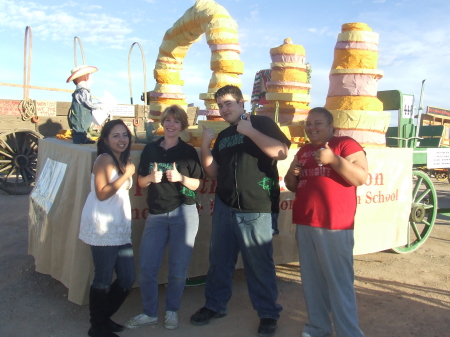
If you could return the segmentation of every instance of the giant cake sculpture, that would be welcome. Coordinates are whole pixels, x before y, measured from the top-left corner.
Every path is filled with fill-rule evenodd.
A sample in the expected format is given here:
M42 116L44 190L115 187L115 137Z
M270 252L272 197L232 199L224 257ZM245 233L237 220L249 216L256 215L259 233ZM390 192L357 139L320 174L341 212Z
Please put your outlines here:
M377 69L378 55L378 44L379 34L373 32L367 24L361 23L348 23L342 25L342 31L338 36L338 40L335 47L333 65L329 76L330 84L325 106L334 116L335 135L352 137L364 147L385 147L385 135L390 119L390 113L383 110L383 104L377 97L378 80L383 77L383 72Z
M157 83L154 90L149 93L150 99L150 116L156 120L170 104L178 104L187 109L186 95L181 92L184 82L180 77L180 72L183 68L183 61L191 45L199 40L204 33L212 54L210 66L213 73L209 85L207 94L200 94L200 99L205 100L206 110L201 111L211 120L221 120L217 105L214 99L214 93L221 87L228 84L232 84L241 87L241 81L238 75L243 74L243 62L239 60L240 48L238 38L237 24L231 17L225 8L210 0L197 0L195 4L185 12L183 16L174 23L173 27L167 30L160 48L154 71L154 77Z
M199 98L205 101L206 110L200 110L198 114L205 114L208 120L223 120L220 115L218 107L214 97L215 92L222 87L229 84L234 85L241 88L242 84L239 75L243 74L243 62L240 61L240 47L238 38L237 23L230 17L225 20L222 18L213 19L211 25L213 26L217 25L219 27L209 30L210 34L206 33L208 44L211 50L212 55L210 67L213 72L211 79L208 86L208 92L200 94Z
M308 79L305 61L305 51L302 45L293 44L290 38L286 38L281 46L275 48L271 48L270 55L272 60L271 67L271 80L266 83L267 87L267 92L265 98L269 102L262 107L257 109L257 115L265 115L274 118L277 101L278 103L278 122L285 124L304 120L307 114L310 109L308 105L310 100L309 90L312 86L308 83Z

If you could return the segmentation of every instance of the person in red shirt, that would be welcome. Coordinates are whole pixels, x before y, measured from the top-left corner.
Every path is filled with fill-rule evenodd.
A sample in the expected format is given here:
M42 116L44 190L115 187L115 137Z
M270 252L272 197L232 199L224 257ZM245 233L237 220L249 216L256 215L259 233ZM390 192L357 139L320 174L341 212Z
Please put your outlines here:
M353 251L354 242L353 231L357 201L356 196L356 186L362 185L367 180L368 166L365 153L360 145L352 138L334 136L333 115L324 108L314 108L309 111L305 126L305 130L310 142L298 151L284 179L287 188L295 194L293 209L293 223L298 224L296 233L300 262L300 269L304 295L308 313L308 321L303 329L302 337L323 337L332 335L331 312L338 337L359 337L364 335L358 325L356 298L354 288Z

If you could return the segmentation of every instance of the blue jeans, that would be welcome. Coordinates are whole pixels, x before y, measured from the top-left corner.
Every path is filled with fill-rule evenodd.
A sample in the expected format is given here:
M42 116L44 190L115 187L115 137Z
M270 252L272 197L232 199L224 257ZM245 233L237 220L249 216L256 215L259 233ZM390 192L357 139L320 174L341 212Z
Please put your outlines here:
M220 313L227 313L227 304L232 294L232 281L239 252L241 252L244 264L249 294L253 307L258 313L259 318L271 318L278 321L282 307L276 303L278 294L277 284L274 261L272 257L273 253L272 238L272 226L271 213L242 213L226 205L216 195L212 223L212 230L209 255L210 265L207 276L205 290L206 302L205 307Z
M169 269L168 284L166 292L166 311L179 311L181 299L185 285L187 272L190 263L196 235L198 230L199 222L198 213L195 205L187 205L183 204L171 212L160 214L149 214L146 220L145 227L142 238L140 250L140 274L139 279L143 304L143 312L150 317L158 317L158 274L162 261L166 246L169 245Z
M92 285L94 288L103 289L109 289L110 285L111 285L114 271L115 271L119 285L125 289L130 289L135 281L135 268L133 251L131 243L119 246L90 246L95 270Z
M271 217L272 225L273 235L278 235L279 233L278 225L278 221L279 213L271 213Z

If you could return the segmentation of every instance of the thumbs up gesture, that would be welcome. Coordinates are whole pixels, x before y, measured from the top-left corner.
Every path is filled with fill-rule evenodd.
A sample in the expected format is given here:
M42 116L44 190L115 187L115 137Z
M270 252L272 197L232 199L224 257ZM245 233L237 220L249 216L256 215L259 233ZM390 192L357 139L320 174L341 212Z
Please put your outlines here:
M202 139L202 147L206 147L210 148L212 142L215 137L215 133L213 129L209 128L206 128L203 124L202 126L203 130Z
M176 163L174 161L173 165L173 169L171 170L167 170L166 172L166 176L169 182L178 182L182 181L182 176L178 171L176 167Z
M297 156L296 155L290 165L288 172L291 174L295 176L299 176L300 174L301 169L301 165L300 161L299 161Z
M155 161L153 171L150 175L150 179L152 183L159 183L161 182L163 173L162 172L158 170L158 165Z
M244 135L248 135L253 128L251 121L251 116L252 115L246 114L247 115L240 119L237 125L237 132Z
M135 172L135 165L131 162L131 158L128 158L127 164L125 168L125 173L128 177L132 176Z
M328 142L326 142L325 145L314 153L314 157L319 166L326 165L332 163L335 157L335 156L334 152L330 149Z

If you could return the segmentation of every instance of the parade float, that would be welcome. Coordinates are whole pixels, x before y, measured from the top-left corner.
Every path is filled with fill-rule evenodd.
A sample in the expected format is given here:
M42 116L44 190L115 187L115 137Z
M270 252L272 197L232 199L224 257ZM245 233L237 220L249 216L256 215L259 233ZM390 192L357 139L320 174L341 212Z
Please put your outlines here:
M427 125L416 126L409 106L410 98L399 91L376 91L376 81L382 76L376 65L377 53L375 49L378 39L364 23L344 24L335 49L335 58L331 71L327 105L337 119L337 134L352 134L364 144L369 164L369 172L367 182L356 190L358 207L355 219L355 254L364 254L389 249L402 253L413 251L422 245L430 234L438 213L448 214L450 210L438 209L436 191L430 178L415 168L425 165L431 167L450 167L448 149L439 148L427 139L438 138ZM93 271L89 247L78 239L81 210L88 194L91 169L96 156L96 146L81 146L55 137L39 138L31 147L27 141L1 134L0 139L0 169L2 184L11 183L13 187L31 182L19 166L23 158L17 149L21 149L35 159L36 183L30 196L28 252L35 257L36 271L50 275L68 287L68 300L78 304L86 304ZM213 73L206 93L199 96L205 100L204 112L209 118L204 123L218 131L226 127L220 119L212 96L219 87L226 84L240 85L239 75L244 71L240 60L237 26L225 9L213 1L199 0L167 31L160 49L154 72L156 83L154 89L148 93L149 106L126 105L130 112L124 118L153 120L155 130L159 129L158 118L166 105L178 103L186 107L187 98L182 92L181 70L184 58L191 44L197 42L202 34L207 34L207 40L212 54L210 67ZM266 104L256 107L255 112L278 118L281 128L291 136L296 132L303 136L302 122L308 109L310 87L305 72L303 47L286 40L283 44L269 51L272 58L271 72L276 72L267 85ZM279 224L280 234L274 237L274 261L278 264L298 261L295 239L295 226L291 221L291 211L294 195L284 187L283 178L298 148L292 148L287 159L278 163L281 190ZM204 178L196 196L199 204L200 225L188 275L192 277L205 275L208 267L208 255L211 217L216 184L216 179ZM140 241L148 211L143 190L135 183L130 191L133 220L132 238L135 256L139 256ZM399 114L398 126L392 129L386 128L386 110L397 110ZM192 143L196 144L201 136L198 125L193 125L187 130ZM131 161L138 166L141 151L137 149L131 152ZM159 273L159 282L165 283L168 271L164 266ZM8 116L10 110L4 109L0 117Z

